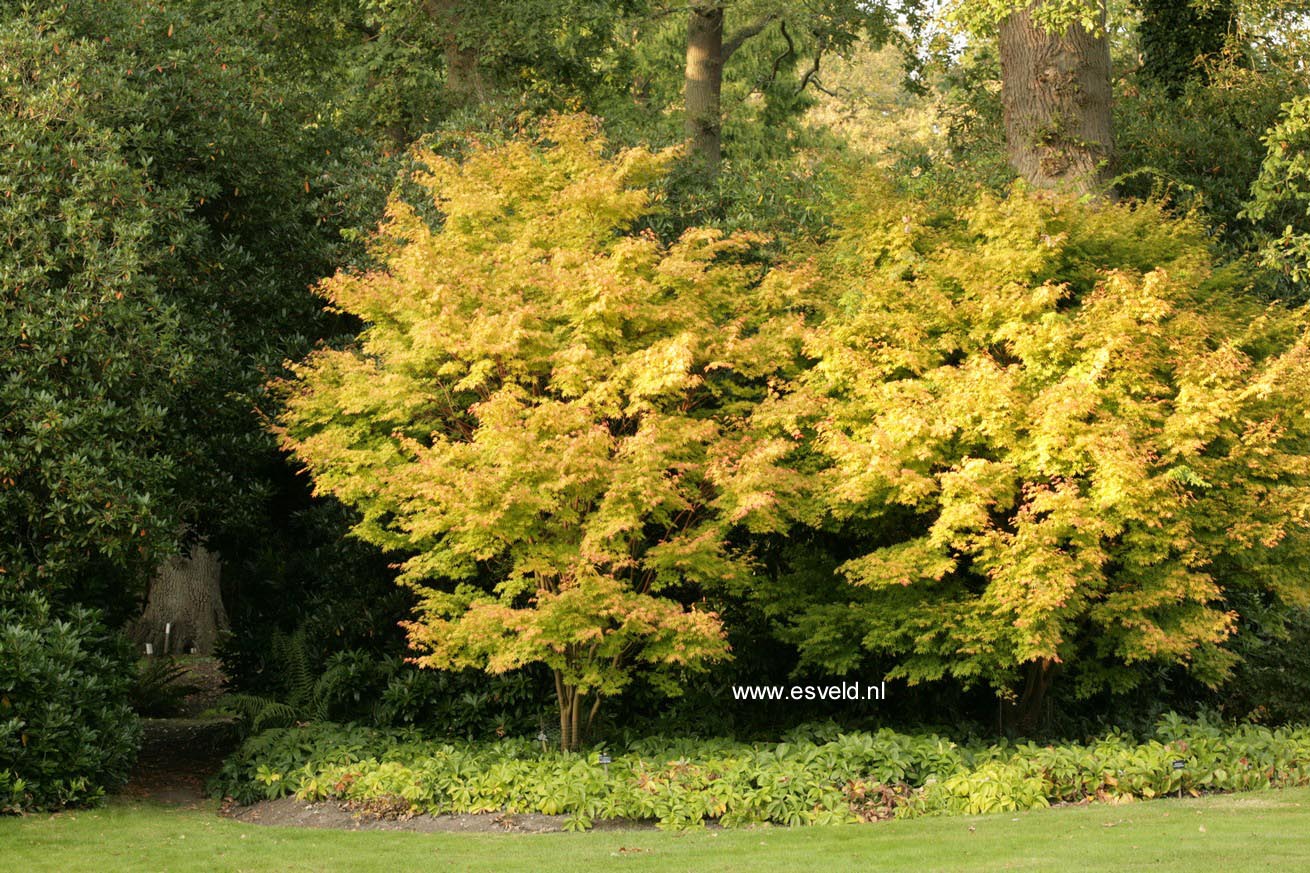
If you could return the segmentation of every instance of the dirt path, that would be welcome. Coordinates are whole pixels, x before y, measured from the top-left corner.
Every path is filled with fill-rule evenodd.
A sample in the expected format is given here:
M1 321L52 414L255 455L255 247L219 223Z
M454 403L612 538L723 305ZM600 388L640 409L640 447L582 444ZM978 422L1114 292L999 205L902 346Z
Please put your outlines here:
M206 801L205 784L216 772L235 741L234 722L230 719L145 719L143 723L143 746L134 770L122 792L124 796L173 804L194 806Z
M136 766L121 794L127 797L179 805L196 806L206 801L205 784L215 773L236 742L235 721L230 718L200 718L201 713L211 708L222 692L224 679L214 658L178 658L190 671L180 681L197 687L197 691L185 699L180 718L143 719L143 744Z

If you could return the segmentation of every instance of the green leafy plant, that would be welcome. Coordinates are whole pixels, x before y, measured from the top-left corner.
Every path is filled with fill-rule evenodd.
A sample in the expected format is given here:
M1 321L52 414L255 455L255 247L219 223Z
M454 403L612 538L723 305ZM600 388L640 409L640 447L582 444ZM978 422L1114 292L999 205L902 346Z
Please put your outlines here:
M1310 278L1310 98L1300 97L1283 104L1281 116L1263 139L1266 152L1259 174L1252 187L1251 198L1245 212L1246 217L1272 225L1272 232L1264 244L1262 251L1265 264L1286 274L1302 289Z
M39 594L0 588L0 813L51 809L94 802L125 782L137 752L140 734L139 722L130 704L135 665L129 644L122 636L107 629L96 612L77 607L58 615Z
M1115 732L1087 743L960 745L936 735L904 735L893 731L834 733L825 728L798 730L782 742L750 744L726 740L633 739L616 747L610 763L602 764L598 751L584 754L545 750L533 740L511 739L488 743L453 743L422 739L418 735L329 725L271 731L249 740L225 765L214 788L242 801L291 795L310 801L337 800L366 811L374 803L389 814L510 812L564 815L568 828L581 829L610 818L652 820L667 828L697 827L710 820L729 827L766 822L793 825L864 821L899 816L969 814L1030 809L1062 802L1119 802L1156 797L1181 790L1192 794L1310 784L1310 729L1276 730L1254 726L1226 727L1169 716L1145 742Z

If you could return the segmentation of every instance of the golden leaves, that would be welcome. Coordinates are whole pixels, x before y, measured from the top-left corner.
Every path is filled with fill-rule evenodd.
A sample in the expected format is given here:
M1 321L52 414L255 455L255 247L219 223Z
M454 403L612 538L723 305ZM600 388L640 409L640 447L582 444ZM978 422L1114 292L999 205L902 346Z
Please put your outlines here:
M804 338L805 349L818 359L790 396L788 428L813 430L822 462L816 493L829 517L863 524L878 540L840 571L868 594L860 608L872 628L864 644L899 655L906 676L998 677L1031 658L1066 658L1079 634L1094 633L1103 649L1121 660L1187 661L1198 650L1220 644L1232 630L1232 617L1219 605L1227 583L1287 589L1265 553L1306 554L1310 467L1302 460L1310 443L1310 365L1304 315L1272 310L1246 297L1233 271L1212 269L1207 243L1193 223L1167 219L1156 205L1057 208L1016 194L1004 200L985 199L953 224L896 226L905 205L890 201L882 214L861 218L834 257L830 296L842 304ZM917 258L851 259L849 252L886 252L891 227ZM1218 580L1217 565L1235 577Z
M480 666L496 672L543 660L577 688L611 694L625 683L630 661L688 666L727 654L718 617L656 596L661 589L744 577L749 563L727 545L732 524L782 525L774 476L791 447L754 431L747 415L799 361L800 314L812 276L801 270L769 280L757 297L763 271L743 258L760 238L692 228L667 249L650 234L629 234L628 226L650 206L647 184L666 168L671 154L634 149L611 156L593 120L562 116L546 123L539 141L475 147L460 163L425 152L416 179L442 215L431 225L413 205L393 199L376 247L386 268L369 274L340 273L319 287L332 306L366 322L355 348L317 353L295 367L279 436L311 472L318 487L362 511L357 536L407 555L400 580L423 593L419 619L407 627L427 666ZM471 583L448 595L426 587L430 581Z

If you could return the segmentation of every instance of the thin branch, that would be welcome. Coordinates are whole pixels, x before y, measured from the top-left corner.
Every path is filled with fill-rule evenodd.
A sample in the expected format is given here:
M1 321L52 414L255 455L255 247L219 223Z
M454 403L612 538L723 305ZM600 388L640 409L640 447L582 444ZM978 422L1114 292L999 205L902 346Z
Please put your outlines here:
M830 96L837 96L832 92L825 88L819 81L817 77L819 72L822 48L815 55L812 64L803 76L799 85L796 90L797 96L804 91L806 87L812 85L818 90Z
M838 97L837 93L825 87L816 76L812 81L811 84L814 88L822 93L834 98Z
M780 22L780 31L787 44L787 48L773 60L771 71L761 90L766 89L775 82L782 62L795 55L795 48L793 40L788 31L785 20Z
M739 30L724 42L722 50L722 59L724 63L747 41L760 33L779 17L775 11L762 16Z

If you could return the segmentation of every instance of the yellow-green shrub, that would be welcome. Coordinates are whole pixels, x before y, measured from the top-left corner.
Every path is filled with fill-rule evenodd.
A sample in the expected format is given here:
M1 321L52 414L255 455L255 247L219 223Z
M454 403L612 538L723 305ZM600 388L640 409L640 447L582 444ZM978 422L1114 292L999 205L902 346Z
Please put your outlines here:
M796 462L813 470L811 502L796 516L844 538L849 550L836 569L847 585L818 580L806 588L788 576L763 591L808 662L843 673L874 652L895 663L888 677L989 686L1001 693L1044 687L1061 670L1080 694L1131 686L1148 665L1181 665L1209 684L1224 678L1235 657L1224 648L1238 621L1229 595L1251 591L1292 604L1310 597L1304 568L1310 556L1310 358L1306 311L1263 303L1248 291L1242 270L1216 262L1200 222L1170 217L1159 203L1084 204L1031 197L1018 191L1003 199L986 196L959 214L924 214L914 203L880 191L852 212L844 238L825 257L830 309L806 340L815 364L755 417L779 430L811 435Z
M1040 808L1052 803L1149 799L1178 791L1195 793L1310 784L1310 728L1272 731L1261 727L1220 728L1170 717L1161 723L1156 736L1142 743L1116 733L1090 743L1041 746L1032 743L959 746L938 736L899 734L890 730L843 734L826 740L806 730L784 743L644 739L616 748L610 765L601 765L598 750L585 754L542 751L540 744L522 739L480 744L450 744L332 725L272 731L248 741L225 765L216 787L242 801L293 794L310 801L341 800L365 810L380 802L385 809L436 814L503 811L567 816L569 827L585 828L602 819L652 820L667 828L694 827L713 820L727 827L767 822L788 825L826 824L899 816L973 814Z

